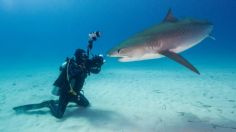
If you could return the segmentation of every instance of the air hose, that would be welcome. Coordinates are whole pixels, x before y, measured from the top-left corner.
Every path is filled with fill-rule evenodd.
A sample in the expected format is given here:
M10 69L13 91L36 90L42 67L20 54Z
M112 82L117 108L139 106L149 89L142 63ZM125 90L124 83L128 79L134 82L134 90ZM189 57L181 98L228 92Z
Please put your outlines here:
M77 93L76 93L71 85L69 78L69 71L70 59L68 60L67 69L67 80L69 84L70 89L69 93L71 93L73 95L77 95Z

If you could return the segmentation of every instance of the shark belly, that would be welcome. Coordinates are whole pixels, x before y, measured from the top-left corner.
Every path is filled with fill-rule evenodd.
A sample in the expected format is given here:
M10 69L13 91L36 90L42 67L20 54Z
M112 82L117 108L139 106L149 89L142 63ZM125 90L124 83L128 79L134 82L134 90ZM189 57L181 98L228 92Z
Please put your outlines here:
M153 54L155 53L147 53L142 56L140 57L123 57L119 59L120 62L124 62L139 61L152 59L155 59L163 57L164 56L158 53Z
M179 45L173 48L171 48L168 50L175 52L176 53L180 53L184 51L193 47L198 44L206 38L208 36L204 36L204 37L193 39L186 41L181 42L178 44Z
M143 44L143 48L140 49L139 50L143 49L142 50L138 56L131 56L123 57L118 60L121 62L125 62L140 61L145 60L156 59L164 57L160 52L167 50L169 50L176 53L180 53L190 48L191 48L199 43L207 37L208 36L204 36L204 37L186 40L187 39L179 40L173 40L170 42L166 43L163 41L159 41L159 43L155 46L147 46L147 44Z

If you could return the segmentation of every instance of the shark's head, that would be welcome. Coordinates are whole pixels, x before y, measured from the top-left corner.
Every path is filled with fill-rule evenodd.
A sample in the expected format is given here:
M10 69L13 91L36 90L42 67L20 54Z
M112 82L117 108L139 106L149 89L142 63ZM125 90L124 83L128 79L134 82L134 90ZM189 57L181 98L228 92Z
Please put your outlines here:
M125 47L116 47L114 48L109 51L108 51L107 55L110 57L125 57L129 56L130 52L129 48Z
M190 29L190 32L191 30L193 36L203 35L204 36L208 36L211 32L213 28L213 24L208 21L203 20L187 19L186 22L189 23L185 25L189 27L186 28Z

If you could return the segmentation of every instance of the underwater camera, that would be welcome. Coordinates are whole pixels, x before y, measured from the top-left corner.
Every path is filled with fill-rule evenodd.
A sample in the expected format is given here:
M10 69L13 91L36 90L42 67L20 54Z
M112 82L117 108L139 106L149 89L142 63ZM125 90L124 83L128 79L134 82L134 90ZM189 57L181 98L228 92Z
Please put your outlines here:
M105 60L104 61L103 55L99 54L101 55L94 55L91 59L91 61L94 67L100 67L104 64Z
M102 64L103 65L105 61L106 60L104 60L102 55L94 55L91 59L90 63L91 69L89 70L93 72L92 73L96 74L100 72Z

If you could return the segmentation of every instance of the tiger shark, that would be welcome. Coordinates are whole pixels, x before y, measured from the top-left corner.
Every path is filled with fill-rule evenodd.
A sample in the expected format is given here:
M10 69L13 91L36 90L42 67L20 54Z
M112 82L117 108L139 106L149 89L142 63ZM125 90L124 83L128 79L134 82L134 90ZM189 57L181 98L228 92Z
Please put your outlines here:
M182 52L196 45L206 38L209 37L214 38L209 35L213 28L213 26L210 22L203 20L191 19L193 18L178 19L174 16L171 9L169 9L167 14L163 21L159 24L145 30L136 34L113 48L108 52L108 57L118 57L120 62L142 61L143 60L154 59L163 57L167 57L181 64L195 73L200 74L200 72L188 61L179 54L178 53Z

